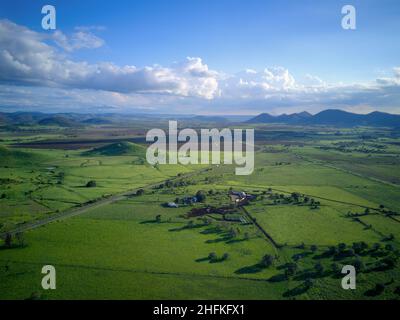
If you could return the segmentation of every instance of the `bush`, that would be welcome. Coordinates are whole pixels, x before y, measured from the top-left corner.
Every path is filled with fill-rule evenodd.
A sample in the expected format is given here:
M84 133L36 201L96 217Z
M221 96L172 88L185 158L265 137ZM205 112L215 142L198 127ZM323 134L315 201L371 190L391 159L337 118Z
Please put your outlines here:
M88 182L87 181L86 187L90 188L94 187L98 186L97 185L96 181L92 180Z

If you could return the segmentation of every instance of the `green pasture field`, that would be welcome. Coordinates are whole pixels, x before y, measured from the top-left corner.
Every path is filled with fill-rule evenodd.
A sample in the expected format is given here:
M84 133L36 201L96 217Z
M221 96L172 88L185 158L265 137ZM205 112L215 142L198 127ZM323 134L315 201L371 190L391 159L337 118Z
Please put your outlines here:
M389 265L386 260L399 254L400 238L399 147L392 142L399 142L387 132L368 128L342 129L338 135L338 128L261 127L256 146L254 174L247 176L238 176L234 174L235 165L149 165L144 160L145 146L115 141L71 150L58 146L34 148L11 146L15 144L49 139L78 140L85 137L97 139L114 137L112 127L75 129L69 136L62 130L46 131L42 128L16 134L2 131L0 137L0 233L68 211L72 208L82 208L81 214L25 231L22 244L15 239L15 245L10 248L0 241L0 299L326 299L399 299L396 289L400 285L399 262ZM357 275L357 290L342 290L341 275L334 272L333 265L353 264L357 259L365 266ZM234 217L244 217L247 223L232 221L217 213L189 218L187 214L193 209L209 208L234 208ZM41 287L41 267L46 264L55 265L57 272L57 289L45 291ZM87 207L87 203L154 184L159 187L145 188L143 195L131 196L93 208ZM316 208L305 202L273 203L268 194L277 194L289 199L294 192L318 202ZM236 207L228 195L229 190L244 191L257 198L243 207ZM166 208L166 203L194 196L201 189L206 196L205 201L190 205L179 203L179 208ZM330 247L337 247L343 242L347 249L341 254L327 254ZM364 242L368 247L357 253L351 251L354 242ZM260 265L265 254L274 258L271 266ZM138 134L118 128L117 136ZM288 266L296 263L295 274L287 275ZM376 284L384 284L383 292L373 292ZM217 261L209 260L210 253L216 253ZM97 183L92 187L85 186L91 179ZM324 271L315 272L317 263ZM362 134L373 137L363 141ZM304 136L290 135L302 131ZM304 285L312 279L310 288Z
M144 196L147 198L124 201L90 211L80 217L57 223L29 232L26 240L29 246L16 250L2 250L0 256L1 266L10 262L10 273L2 280L0 297L5 299L13 287L12 297L22 299L37 291L42 292L37 283L18 288L17 283L21 281L17 271L23 264L33 270L42 264L61 265L64 271L60 271L60 288L47 297L52 298L72 298L99 297L120 298L127 290L126 283L131 290L125 298L183 298L184 288L190 288L197 298L257 298L257 291L264 297L274 297L276 293L285 290L286 284L267 285L263 280L274 275L275 271L266 269L256 273L236 272L244 267L254 265L267 253L274 254L274 250L269 243L256 234L253 226L244 226L252 235L249 240L238 239L230 242L224 238L226 234L212 230L215 225L183 229L188 221L178 216L186 211L163 208L160 204L146 201L152 196ZM104 273L121 280L121 293L116 285L104 292L93 291L95 280L104 285L102 278ZM228 253L229 257L226 261L211 263L207 258L210 252L215 252L218 256ZM213 290L198 289L194 285L202 280L206 281ZM74 287L77 275L81 268L87 276L81 278L78 285L80 289ZM177 289L169 292L162 288L166 283ZM155 223L154 219L157 214L161 214L162 223ZM146 278L154 285L142 287ZM243 286L250 289L243 291Z

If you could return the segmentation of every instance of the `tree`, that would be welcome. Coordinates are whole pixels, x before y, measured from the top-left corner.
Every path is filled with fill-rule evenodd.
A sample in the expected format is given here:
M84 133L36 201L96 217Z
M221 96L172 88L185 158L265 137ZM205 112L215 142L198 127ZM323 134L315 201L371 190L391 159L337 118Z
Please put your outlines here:
M143 195L144 194L144 190L143 189L139 189L136 191L136 195L139 196Z
M304 285L307 289L311 288L314 284L314 283L313 279L309 278L307 278L304 283Z
M168 188L171 188L173 185L172 181L168 180L165 182L165 186Z
M215 252L211 252L210 254L209 252L208 258L211 262L215 261L217 258L217 256Z
M305 245L303 241L298 247L298 249L303 249L304 250L305 249Z
M390 252L395 250L393 245L392 244L388 244L385 246L385 250L387 251L391 251Z
M300 194L296 192L293 192L291 195L291 196L295 202L298 202L300 197Z
M362 250L360 242L354 242L352 245L353 250L357 253L360 253Z
M313 253L315 253L317 250L317 246L315 245L311 245L311 247L310 248Z
M316 265L315 263L314 269L316 270L317 274L322 274L324 270L324 267L323 266L319 261Z
M355 251L353 249L349 249L348 251L348 255L350 256L354 256L355 255Z
M12 234L10 233L6 233L4 239L4 245L8 248L10 248L12 245Z
M388 237L387 236L385 240L388 241L393 241L394 239L394 235L391 233Z
M188 220L187 227L188 228L193 228L194 226L194 224L192 220L190 220L189 222Z
M376 294L380 294L384 291L385 287L385 285L381 283L377 283L374 289L374 290Z
M335 263L333 263L331 264L332 272L335 274L339 274L341 271L339 264Z
M158 214L155 219L157 223L160 223L161 221L161 216L162 215Z
M229 258L229 254L228 253L224 253L222 257L222 260L227 260Z
M290 263L288 264L287 264L285 272L286 277L289 277L295 275L298 269L298 267L296 263Z
M25 245L25 241L24 234L23 232L17 232L15 236L18 242L18 245L22 247Z
M235 238L237 235L237 231L235 231L232 227L229 231L229 237L231 238Z
M384 258L381 260L381 263L383 267L392 269L396 265L396 261L397 259L393 256L389 256Z
M86 187L88 188L92 188L97 186L97 184L95 180L91 180L87 182Z
M198 191L197 191L196 195L197 201L202 202L204 202L206 199L206 193L205 195L204 191L200 190Z
M338 249L334 246L330 246L327 251L329 255L336 255L338 251Z
M368 249L368 245L365 241L361 241L360 243L361 247L361 250L365 250Z
M262 267L267 268L268 268L272 265L274 261L274 257L272 255L266 254L268 255L264 255L260 263Z
M378 251L381 247L381 244L379 243L374 243L373 245L373 249L374 251Z
M363 271L365 268L365 266L362 260L360 259L356 259L353 264L355 268L358 272Z
M338 245L338 249L340 253L342 253L346 250L346 246L347 247L345 243L341 243L339 244Z

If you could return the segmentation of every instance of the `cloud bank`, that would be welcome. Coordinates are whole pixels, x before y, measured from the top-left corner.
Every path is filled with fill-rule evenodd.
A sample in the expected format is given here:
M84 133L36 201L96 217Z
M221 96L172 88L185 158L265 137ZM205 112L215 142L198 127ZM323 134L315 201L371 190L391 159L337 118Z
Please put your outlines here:
M67 35L59 31L49 34L40 33L7 20L0 20L0 105L4 107L27 108L33 105L37 107L59 109L84 107L89 109L106 105L115 110L127 111L131 108L136 109L153 110L163 113L171 112L202 113L245 113L269 112L276 113L307 110L313 112L328 108L340 108L352 111L365 112L375 109L400 113L400 67L393 68L393 76L371 80L367 83L343 84L328 84L317 76L307 73L302 82L296 81L295 77L285 67L268 67L261 71L249 69L235 74L226 74L220 71L212 70L198 57L188 57L181 62L166 66L155 65L140 67L133 65L118 65L112 62L92 63L85 61L76 61L69 56L71 52L84 49L95 49L104 46L105 41L91 32L103 27L77 27L74 33Z

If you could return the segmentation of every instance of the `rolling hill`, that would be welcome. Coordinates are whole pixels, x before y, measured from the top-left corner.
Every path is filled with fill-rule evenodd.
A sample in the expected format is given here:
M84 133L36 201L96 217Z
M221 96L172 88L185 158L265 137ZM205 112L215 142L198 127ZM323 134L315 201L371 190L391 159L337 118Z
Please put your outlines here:
M146 148L140 145L134 143L128 142L117 142L119 143L114 143L99 147L86 151L81 154L84 156L136 156L144 159L146 152Z
M69 127L73 127L79 125L75 121L63 116L56 115L54 116L48 117L43 119L38 122L39 125L48 126L52 126Z

